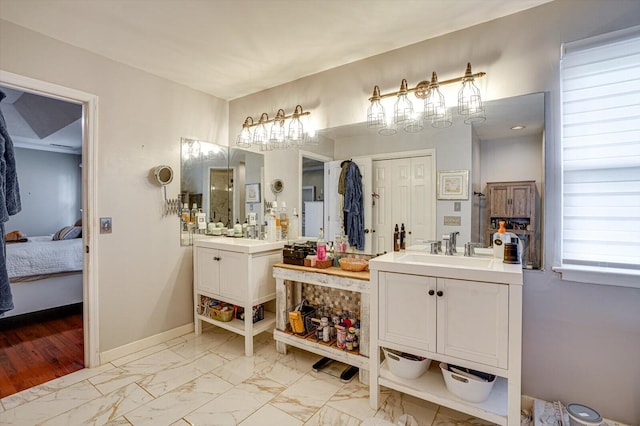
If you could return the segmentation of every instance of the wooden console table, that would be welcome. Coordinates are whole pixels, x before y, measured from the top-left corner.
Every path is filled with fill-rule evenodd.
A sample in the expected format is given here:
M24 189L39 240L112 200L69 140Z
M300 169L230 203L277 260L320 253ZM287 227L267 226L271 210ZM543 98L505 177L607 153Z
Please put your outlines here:
M369 370L369 320L370 316L369 299L370 288L368 271L359 272L345 271L339 268L333 267L322 269L278 263L273 266L273 275L276 280L276 328L274 332L277 352L285 354L289 345L356 367L360 369L360 381L365 383L369 374L363 374ZM302 285L313 285L360 293L360 331L359 354L353 353L296 336L285 332L288 321L288 308L300 304L302 297Z

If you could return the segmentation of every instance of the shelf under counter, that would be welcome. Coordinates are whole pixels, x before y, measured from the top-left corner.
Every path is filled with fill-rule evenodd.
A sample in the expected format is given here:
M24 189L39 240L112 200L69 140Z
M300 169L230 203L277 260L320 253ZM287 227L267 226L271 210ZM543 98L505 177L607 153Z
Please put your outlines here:
M220 321L203 315L197 314L197 318L203 321L207 322L216 326L241 335L245 336L245 322L235 318L230 321ZM254 336L265 331L275 328L276 318L275 313L264 311L264 319L257 322L253 323L253 329L252 336Z
M369 370L369 358L359 354L353 353L327 345L311 341L276 329L274 332L274 339L279 342L302 349L309 352L357 367L363 370Z
M500 377L496 377L496 382L487 400L477 403L466 401L457 397L448 391L438 361L433 359L429 369L423 375L416 379L407 379L399 378L391 373L385 360L381 363L378 384L418 398L430 401L457 411L461 411L479 418L490 421L499 425L507 425L507 379Z

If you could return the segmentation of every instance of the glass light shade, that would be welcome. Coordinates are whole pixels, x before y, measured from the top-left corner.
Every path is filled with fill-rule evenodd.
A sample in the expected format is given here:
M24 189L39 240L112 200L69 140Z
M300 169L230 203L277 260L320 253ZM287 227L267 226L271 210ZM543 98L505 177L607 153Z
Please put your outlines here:
M274 148L272 144L266 139L264 141L259 144L260 148L260 151L272 151Z
M403 124L408 121L412 121L414 111L413 106L411 102L408 98L406 94L400 94L394 106L394 122L397 124Z
M384 108L379 100L372 100L367 112L367 126L373 128L381 128L385 127L386 121L386 117Z
M447 109L446 108L444 95L440 92L438 84L429 88L428 92L424 102L424 119L432 121L445 118L446 113Z
M289 124L288 135L288 139L292 144L296 145L300 145L304 143L305 137L304 130L304 126L302 122L298 116L294 116L291 120Z
M265 124L262 123L257 125L254 131L253 138L252 140L254 144L258 144L258 145L268 141L268 135L267 128Z
M378 129L378 133L383 136L389 136L393 135L397 133L397 126L392 119L387 119L385 126Z
M273 148L278 149L283 149L287 147L287 145L285 142L285 134L284 121L274 121L271 126L270 133L269 141Z
M414 113L412 117L404 122L404 131L410 133L416 133L422 131L424 127L422 121L420 117L420 114L416 113Z
M458 113L461 115L474 115L483 111L484 109L479 89L475 86L473 77L463 80L463 84L458 93Z
M239 146L243 147L248 148L251 146L252 136L250 130L248 126L243 126L243 127L238 137L236 144Z
M444 128L451 127L453 122L452 119L451 111L445 107L436 111L435 117L431 122L431 126L435 128Z

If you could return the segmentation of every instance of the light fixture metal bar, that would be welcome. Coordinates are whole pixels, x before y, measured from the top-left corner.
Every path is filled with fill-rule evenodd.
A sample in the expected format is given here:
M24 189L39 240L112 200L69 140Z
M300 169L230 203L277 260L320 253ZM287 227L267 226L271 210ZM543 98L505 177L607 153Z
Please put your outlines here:
M416 97L423 100L426 96L426 92L431 82L426 80L418 83L415 87L406 89L408 93L409 92L415 92ZM438 84L441 86L460 82L468 78L479 78L484 76L487 74L484 72L480 72L469 75L466 75L442 81L438 81ZM398 96L401 91L396 91L383 94L380 94L378 99L381 99L394 96ZM373 96L369 98L369 101L373 101L375 99Z
M265 120L254 122L252 118L248 117L245 119L245 123L242 127L253 127L258 125L263 124L271 123L275 121L283 121L287 119L295 117L295 116L300 117L310 115L309 111L304 112L300 112L296 113L295 111L290 115L277 115L273 118L268 118ZM268 116L265 112L261 116ZM247 122L249 118L251 118L251 123Z

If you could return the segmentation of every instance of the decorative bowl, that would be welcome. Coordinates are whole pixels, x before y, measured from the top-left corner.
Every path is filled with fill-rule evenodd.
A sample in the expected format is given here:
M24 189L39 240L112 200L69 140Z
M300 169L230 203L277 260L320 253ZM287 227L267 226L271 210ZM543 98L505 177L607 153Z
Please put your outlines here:
M344 270L357 272L365 270L368 266L368 261L363 259L349 258L340 258L339 261L340 267Z

